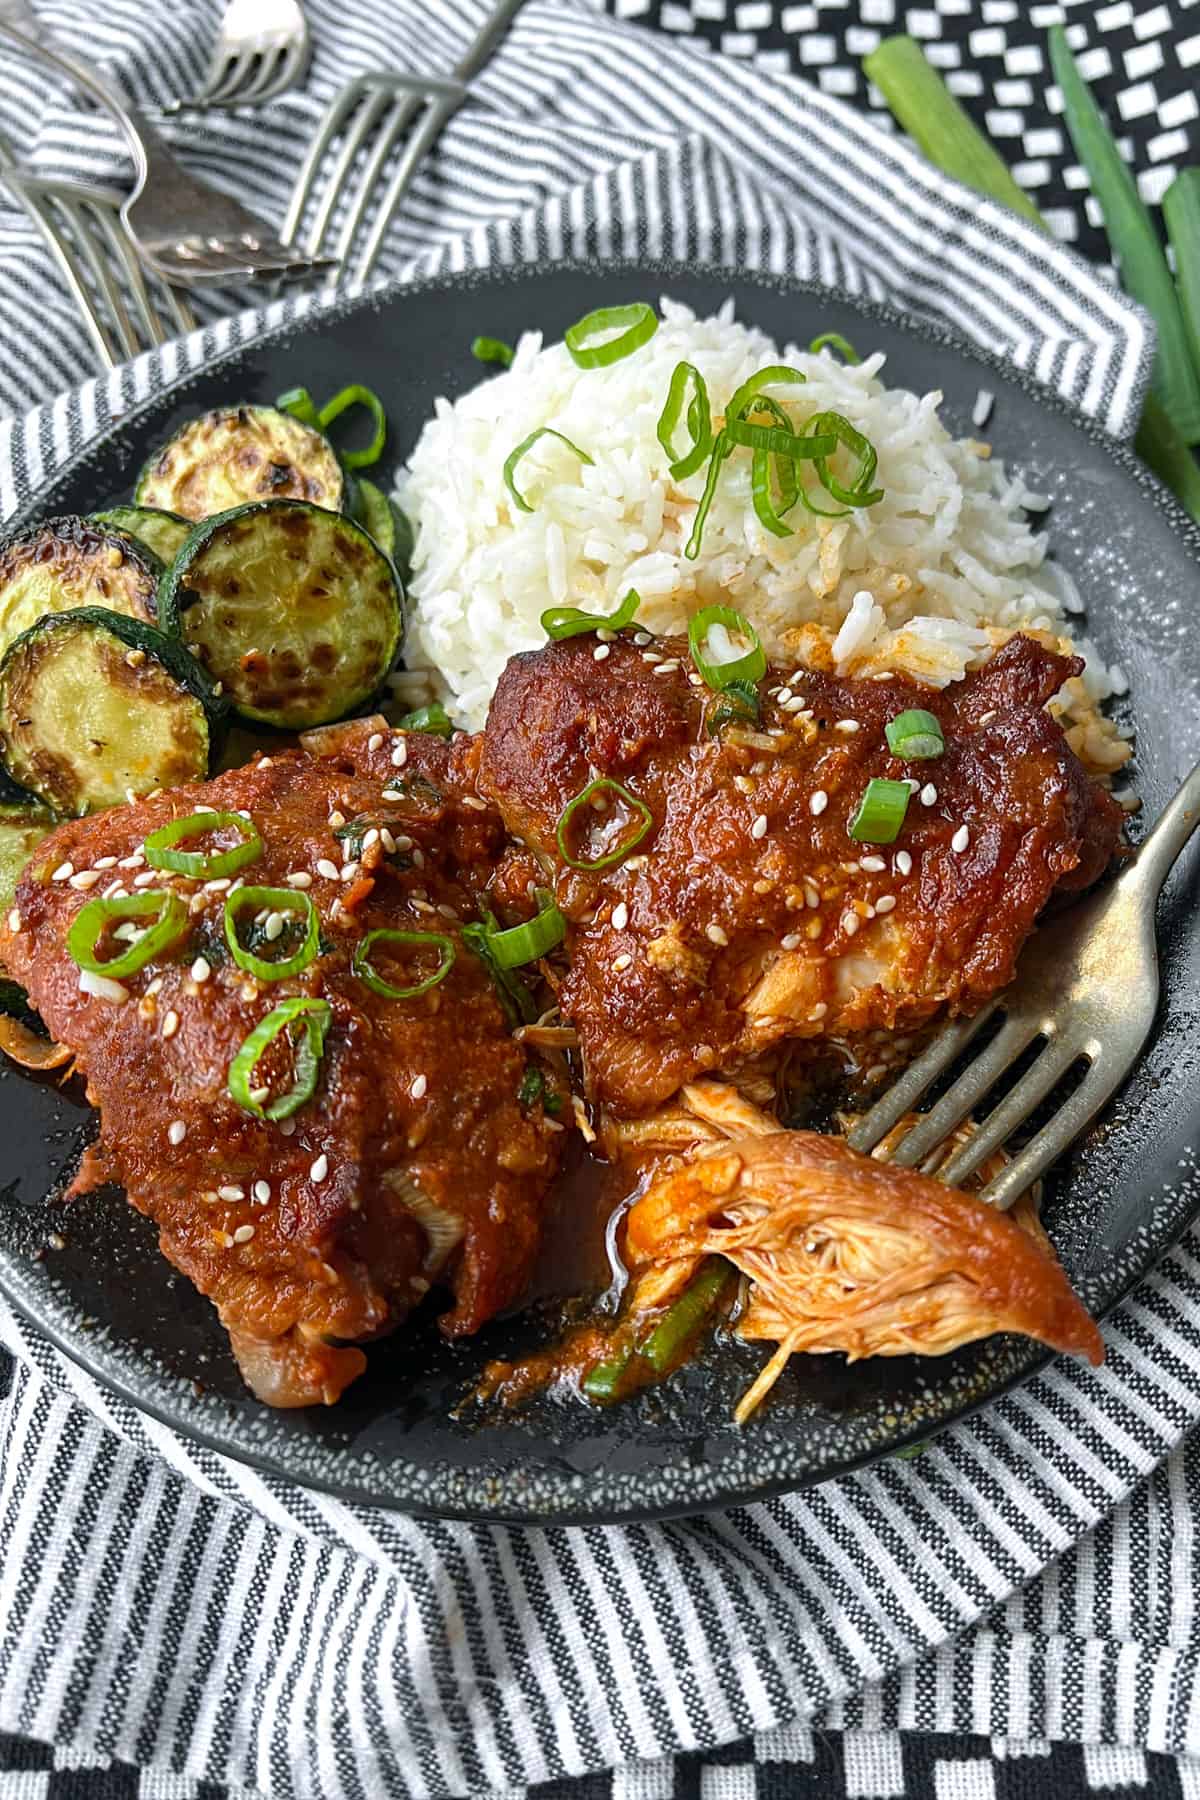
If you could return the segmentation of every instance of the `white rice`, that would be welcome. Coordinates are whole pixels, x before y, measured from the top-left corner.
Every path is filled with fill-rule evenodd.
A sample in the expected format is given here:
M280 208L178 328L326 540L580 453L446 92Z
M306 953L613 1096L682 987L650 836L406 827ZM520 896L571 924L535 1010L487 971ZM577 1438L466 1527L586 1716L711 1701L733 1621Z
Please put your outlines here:
M566 601L600 613L614 609L631 586L641 595L638 623L655 632L679 631L697 606L722 599L750 617L773 660L861 675L900 671L941 687L980 663L1018 627L1046 632L1087 654L1088 672L1063 699L1068 718L1093 731L1096 706L1115 686L1091 647L1070 637L1081 603L1070 579L1046 560L1046 540L1024 511L1048 504L977 441L953 439L937 417L942 396L884 386L882 353L848 366L827 351L815 356L734 321L732 300L707 320L664 297L659 328L647 346L606 369L579 370L562 344L543 347L540 333L525 333L508 372L489 376L452 402L440 398L399 483L398 497L416 526L408 663L413 671L398 684L411 697L424 671L460 723L480 727L496 680L511 654L544 644L540 614ZM797 424L821 409L844 413L876 445L882 501L835 520L790 513L793 535L778 539L763 528L752 507L749 452L734 452L724 467L695 562L683 554L704 485L704 468L681 484L671 480L656 429L673 370L685 359L705 377L715 419L739 383L766 364L785 362L805 371L807 383L774 390ZM521 513L506 491L502 466L514 447L540 426L551 426L593 457L589 466L553 438L542 439L520 464L518 485L535 510ZM1102 719L1097 762L1117 766L1129 752Z

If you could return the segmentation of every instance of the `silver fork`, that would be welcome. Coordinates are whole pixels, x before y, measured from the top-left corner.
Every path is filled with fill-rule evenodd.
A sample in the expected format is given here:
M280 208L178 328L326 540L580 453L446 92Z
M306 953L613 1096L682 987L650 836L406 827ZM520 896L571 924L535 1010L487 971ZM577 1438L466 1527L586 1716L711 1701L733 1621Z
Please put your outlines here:
M298 173L282 229L285 240L295 243L327 154L334 156L321 195L299 248L313 259L321 253L340 200L355 185L332 255L351 282L365 282L376 263L388 229L420 163L467 96L468 84L487 62L524 0L499 0L449 77L421 77L393 71L351 80L330 102ZM352 245L366 221L387 162L409 126L414 126L389 176L371 225L351 267L349 261Z
M857 1123L848 1137L852 1147L869 1153L918 1103L937 1078L950 1068L992 1017L1003 1016L999 1033L968 1065L944 1095L899 1138L889 1160L904 1166L925 1166L952 1130L972 1113L1007 1069L1040 1038L1045 1045L1009 1092L979 1121L968 1142L935 1171L939 1179L958 1186L1013 1135L1078 1063L1087 1064L1079 1086L1019 1152L981 1191L981 1199L1006 1210L1071 1144L1126 1078L1152 1028L1160 989L1155 923L1156 905L1165 878L1200 822L1200 765L1196 766L1170 801L1150 835L1116 878L1040 929L1023 952L1016 985L971 1018L945 1025L910 1067Z
M199 181L180 165L159 133L106 79L70 54L31 37L38 21L25 0L0 0L0 34L75 83L115 118L122 131L135 166L134 186L119 209L123 226L142 262L166 281L181 286L228 284L264 275L287 279L330 267L329 262L300 257L240 203Z
M203 86L193 98L172 101L164 110L171 114L184 109L205 109L265 102L299 83L308 64L311 46L307 22L298 0L228 0Z
M111 190L42 178L21 167L0 138L0 178L34 222L58 266L104 364L109 367L194 328L195 320L184 299L156 277L146 278L122 226L119 212L124 196Z

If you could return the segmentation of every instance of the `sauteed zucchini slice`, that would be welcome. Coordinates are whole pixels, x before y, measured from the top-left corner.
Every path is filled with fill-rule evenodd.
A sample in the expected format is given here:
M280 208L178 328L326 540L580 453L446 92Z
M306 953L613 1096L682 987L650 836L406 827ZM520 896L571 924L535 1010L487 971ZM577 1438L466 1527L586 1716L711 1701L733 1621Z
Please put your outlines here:
M273 500L243 506L196 525L165 578L159 597L164 630L181 639L223 688L237 712L249 720L297 731L335 720L356 709L378 689L398 652L401 636L401 592L393 566L366 531L348 517L293 500Z
M156 620L156 595L163 565L153 551L128 533L101 522L73 516L62 516L22 528L0 546L0 653L45 615L96 605L152 623Z
M392 497L368 480L359 478L356 516L380 547L393 561L403 580L407 579L414 542L413 528L407 516Z
M53 829L54 819L49 810L36 804L0 803L0 914L5 913L12 905L17 884L35 848Z
M214 410L188 422L143 466L134 497L138 507L169 510L191 521L201 520L246 502L270 498L295 498L336 511L344 507L347 499L346 479L336 453L324 435L280 409L260 404Z
M12 777L61 815L79 815L122 803L128 796L205 777L208 771L213 736L224 710L205 674L181 647L154 628L101 607L44 617L11 645L0 663L0 735L5 763Z
M176 514L155 508L121 505L91 515L94 522L111 526L132 536L148 547L165 566L170 564L191 527L191 521Z

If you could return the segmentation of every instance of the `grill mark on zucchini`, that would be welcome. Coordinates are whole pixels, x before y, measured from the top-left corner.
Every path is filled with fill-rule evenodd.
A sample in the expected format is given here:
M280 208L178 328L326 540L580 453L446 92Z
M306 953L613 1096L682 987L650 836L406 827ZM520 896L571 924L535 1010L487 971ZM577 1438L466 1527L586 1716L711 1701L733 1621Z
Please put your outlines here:
M18 531L0 546L0 654L43 616L97 605L153 624L157 617L157 591L164 565L147 546L128 533L90 519L62 515Z
M93 522L109 526L128 534L146 546L165 566L172 562L191 528L191 522L177 514L155 508L130 505L121 505L90 515Z
M0 736L9 773L60 815L79 815L122 803L130 790L135 794L202 778L208 773L213 734L223 712L204 673L180 647L154 628L100 607L47 616L12 643L0 664Z
M49 809L32 804L0 804L0 914L6 913L12 905L17 885L35 849L54 827L54 819Z
M141 507L170 511L194 522L225 512L241 504L265 498L292 498L337 511L347 503L347 483L335 450L323 435L278 408L258 404L215 410L189 421L145 463L137 484L134 501Z
M260 502L233 509L196 526L163 581L159 599L165 630L181 639L222 686L236 710L248 720L297 731L339 719L372 697L395 660L401 637L401 594L392 564L363 529L347 517L293 500Z

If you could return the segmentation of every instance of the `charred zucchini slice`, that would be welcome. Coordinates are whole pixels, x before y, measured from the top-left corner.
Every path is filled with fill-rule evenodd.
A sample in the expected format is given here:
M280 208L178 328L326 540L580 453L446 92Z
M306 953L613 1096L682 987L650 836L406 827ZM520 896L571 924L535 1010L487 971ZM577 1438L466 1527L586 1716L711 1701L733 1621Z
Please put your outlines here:
M60 815L79 815L122 803L128 796L205 777L209 766L212 736L223 711L207 677L180 646L155 629L100 607L45 617L10 646L0 664L0 732L5 763L12 776Z
M209 412L186 423L144 466L134 496L139 507L170 511L194 522L254 500L291 498L339 511L346 502L346 481L335 450L321 433L274 406L246 405Z
M126 532L90 519L63 515L20 530L0 545L0 653L45 615L98 605L153 624L156 620L156 593L164 569L154 552Z
M91 515L93 522L107 525L130 535L146 546L167 566L172 562L191 527L191 521L173 513L154 508L122 505Z
M48 809L32 804L0 804L0 914L6 913L12 906L17 885L35 848L54 828L54 818Z
M401 637L401 594L393 566L364 529L347 517L291 500L252 503L196 525L165 578L159 597L164 630L180 639L206 667L244 719L298 731L341 718L375 693L396 657Z
M384 552L393 560L402 578L406 580L414 542L414 533L409 519L394 499L369 480L359 478L356 516Z

